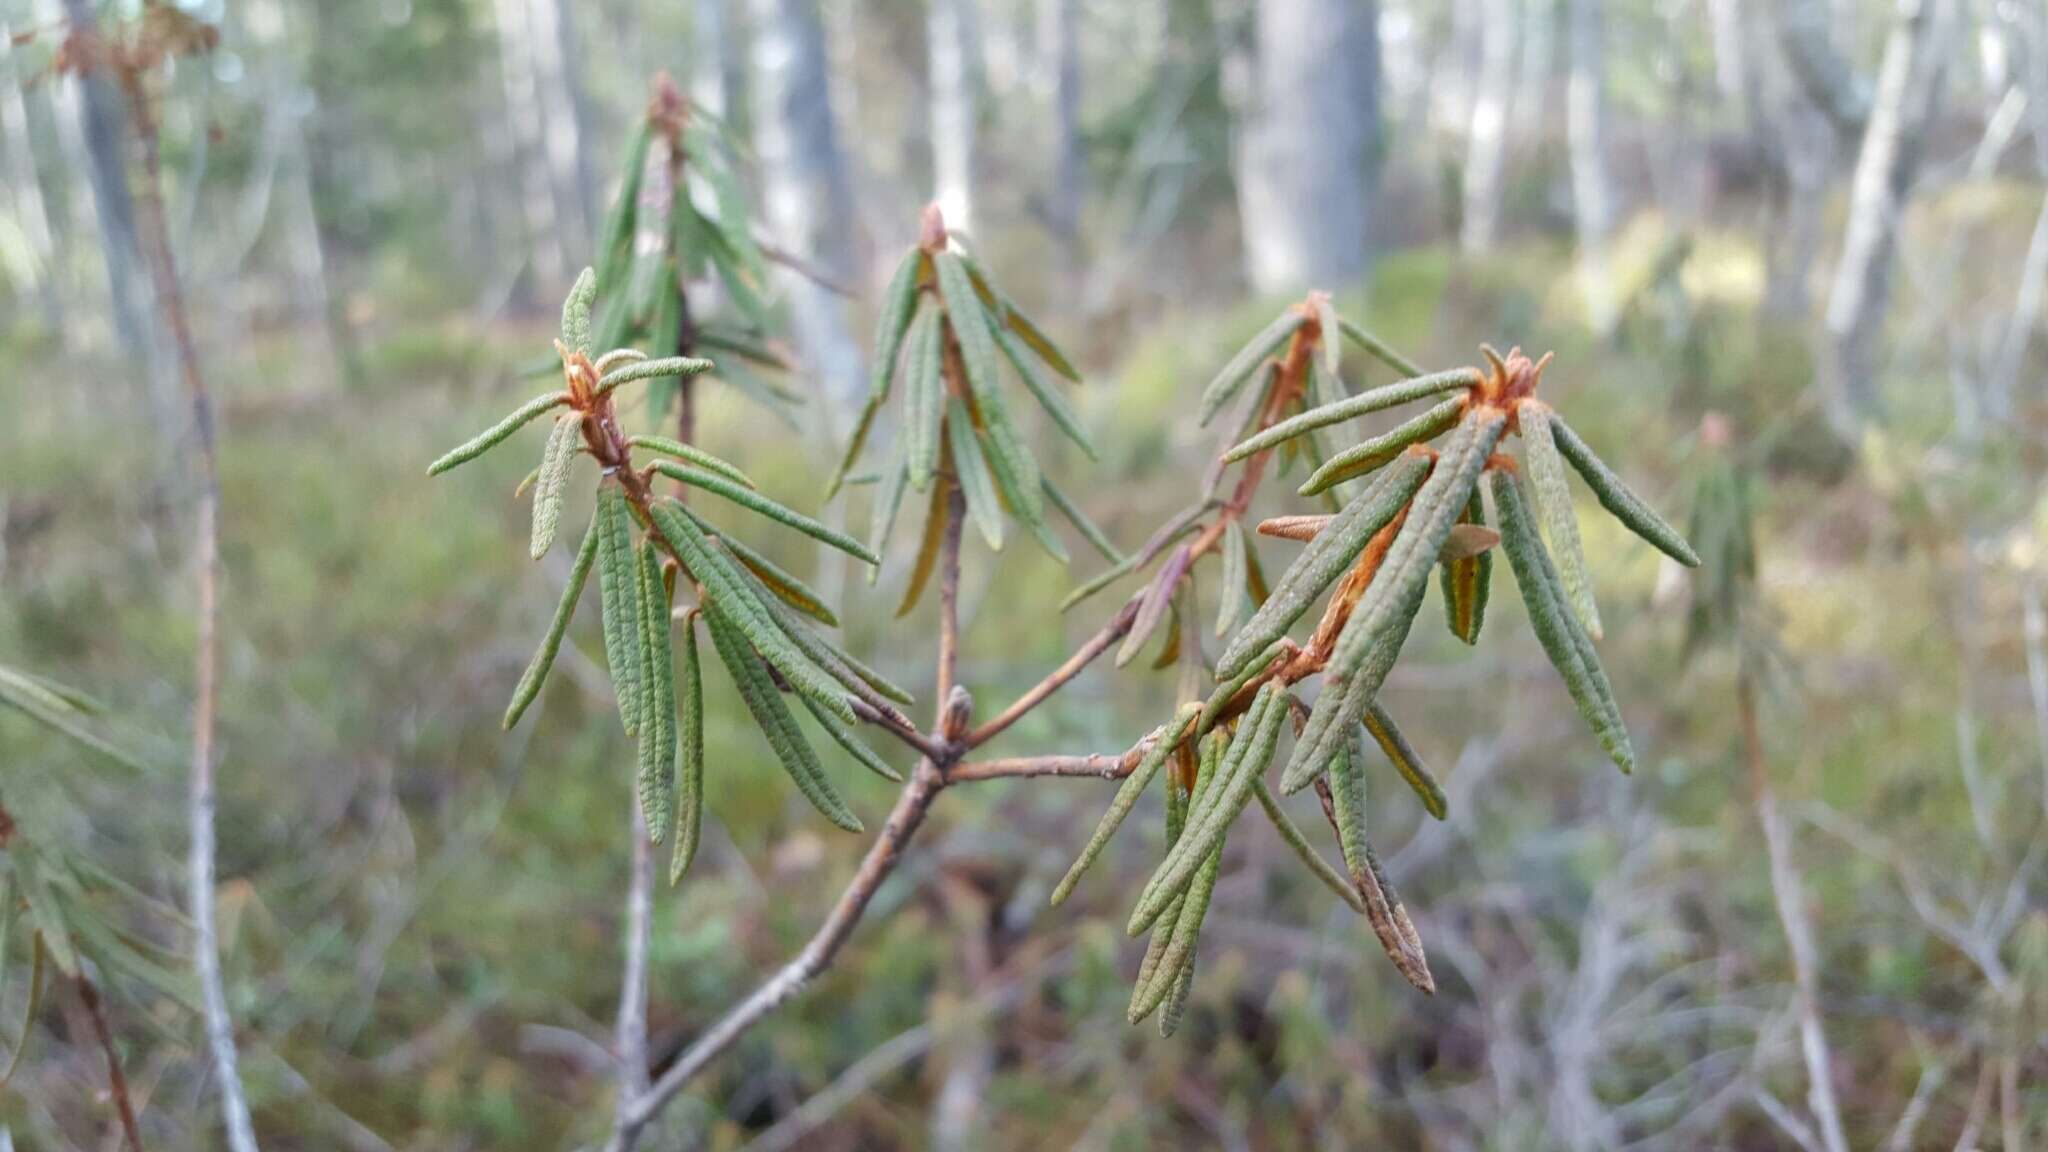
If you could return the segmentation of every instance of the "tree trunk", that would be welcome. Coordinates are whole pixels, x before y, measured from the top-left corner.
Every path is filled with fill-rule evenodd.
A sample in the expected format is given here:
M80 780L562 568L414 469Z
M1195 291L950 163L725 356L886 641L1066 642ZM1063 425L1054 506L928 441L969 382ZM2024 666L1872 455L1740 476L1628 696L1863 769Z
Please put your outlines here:
M295 328L309 341L317 373L331 381L340 361L328 284L324 244L319 227L311 175L311 159L304 120L305 110L315 106L294 68L288 46L288 12L281 0L251 0L246 9L250 40L260 51L262 75L267 104L266 145L275 155L276 200L273 205L289 281L289 296Z
M1834 11L1828 0L1776 0L1768 5L1775 13L1779 44L1791 72L1813 105L1827 116L1838 132L1850 136L1862 130L1871 110L1872 95L1836 43L1833 27Z
M1047 216L1054 232L1072 252L1078 243L1081 212L1086 186L1085 158L1079 132L1081 80L1076 27L1080 16L1078 0L1039 0L1039 55L1044 64L1045 82L1051 98L1051 184L1046 203Z
M1272 295L1311 286L1340 288L1359 281L1370 263L1369 227L1376 176L1379 82L1377 4L1335 0L1258 0L1254 17L1256 44L1248 89L1237 122L1238 198L1248 274L1255 291Z
M723 119L735 105L736 81L732 65L731 36L725 0L693 0L691 7L691 29L689 90L691 101L697 106Z
M1574 213L1580 251L1580 273L1589 323L1602 337L1611 332L1616 317L1609 270L1608 244L1614 221L1612 189L1606 165L1607 134L1603 82L1603 37L1602 0L1568 0L1570 59L1567 112Z
M767 225L777 244L798 257L815 262L833 279L849 283L857 280L856 210L834 123L824 39L817 0L751 0L754 145L759 161ZM813 280L786 269L779 275L790 301L793 330L804 364L823 386L830 411L847 411L866 388L860 352L845 322L841 300Z
M149 411L156 428L171 429L179 426L173 383L165 372L153 367L166 359L155 356L156 328L150 316L150 298L143 280L134 205L123 146L125 121L118 94L106 78L93 73L63 80L77 85L78 131L85 154L108 285L114 330L123 355L141 368L135 375L144 382ZM75 35L89 37L98 35L93 0L65 0L66 14Z
M576 268L586 261L595 231L593 179L585 140L585 100L580 75L573 7L568 0L529 0L528 44L540 94L542 144L560 228L566 233L560 242L569 267Z
M34 282L17 286L21 294L35 294L50 332L68 349L71 338L65 327L57 271L54 231L41 184L41 177L33 146L27 105L20 79L20 64L14 57L11 28L0 22L0 145L4 145L4 161L13 212L35 264Z
M505 93L506 123L502 126L520 196L527 234L525 247L531 252L535 284L545 294L566 283L570 260L551 184L542 135L546 126L537 72L529 45L532 38L527 0L493 0Z
M950 229L971 233L976 120L977 46L974 41L976 23L971 0L932 0L928 25L930 107L935 196Z
M1506 155L1507 106L1513 85L1516 0L1481 0L1479 25L1480 59L1474 82L1464 180L1460 244L1467 253L1484 253L1492 248L1498 236Z
M1737 110L1746 124L1752 100L1750 89L1751 68L1748 59L1748 38L1745 30L1743 0L1708 0L1709 27L1714 59L1716 89L1723 103Z
M1926 132L1938 105L1955 14L1954 0L1900 0L1898 21L1890 35L1854 177L1842 253L1836 269L1826 316L1826 338L1821 377L1831 421L1840 432L1850 432L1875 409L1879 389L1872 375L1880 361L1876 353L1889 295L1899 227L1920 160Z
M1520 48L1515 91L1511 112L1513 136L1540 136L1551 107L1548 96L1555 65L1559 5L1570 5L1574 0L1522 0Z

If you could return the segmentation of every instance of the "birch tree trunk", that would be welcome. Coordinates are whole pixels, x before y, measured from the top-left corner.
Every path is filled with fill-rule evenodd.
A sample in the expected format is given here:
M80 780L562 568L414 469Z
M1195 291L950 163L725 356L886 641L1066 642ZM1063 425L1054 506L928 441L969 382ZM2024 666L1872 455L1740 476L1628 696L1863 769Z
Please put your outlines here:
M23 293L35 293L47 327L67 350L70 346L70 335L65 327L57 269L55 234L41 184L41 177L30 133L30 121L21 81L20 63L14 57L13 30L0 21L0 146L4 146L4 163L13 212L36 266L34 283L18 286Z
M849 283L857 280L856 206L837 137L830 95L829 72L818 0L751 0L754 145L760 166L767 224L779 246L818 265L833 279ZM791 301L792 326L805 367L823 386L829 411L846 411L866 389L859 350L846 323L840 299L812 280L786 269L779 276Z
M721 118L727 116L734 105L735 86L731 61L731 30L728 25L726 0L693 0L691 7L691 27L689 93L693 104Z
M1516 0L1481 0L1479 24L1480 61L1474 82L1465 169L1460 244L1467 253L1484 253L1492 248L1498 236L1506 155L1507 108L1514 78Z
M1238 199L1248 275L1255 291L1274 295L1310 286L1340 288L1360 280L1368 266L1378 120L1379 76L1377 4L1337 0L1257 0L1253 20L1256 45L1250 61L1250 83L1239 114L1236 151Z
M1898 21L1889 37L1853 181L1844 241L1828 303L1821 379L1831 421L1840 432L1850 432L1874 411L1879 391L1872 376L1879 362L1876 352L1890 291L1899 225L1919 166L1927 129L1938 107L1951 33L1956 21L1955 0L1900 0Z
M1590 326L1603 337L1613 330L1615 310L1609 267L1608 245L1614 222L1611 184L1606 165L1606 116L1603 85L1603 39L1602 0L1568 0L1570 67L1567 100L1569 147L1574 210L1579 247L1580 275Z
M542 146L560 228L566 233L559 241L570 268L585 264L595 230L593 179L585 139L585 98L578 68L570 63L577 59L577 35L570 0L529 0L528 45L540 96Z
M569 257L545 158L545 146L540 137L545 129L537 71L528 46L532 38L527 0L493 0L505 95L506 121L502 127L520 197L536 286L545 288L543 295L566 282Z
M114 332L123 355L142 368L135 375L145 384L147 405L154 425L162 430L180 427L172 380L154 365L164 362L155 355L157 329L152 319L150 297L143 278L135 211L123 147L125 120L118 95L107 79L96 74L63 77L58 82L76 87L77 132L83 147L108 285ZM89 37L98 35L93 0L64 0L65 13L74 35Z
M288 12L280 0L251 0L246 9L247 26L253 45L260 50L268 113L265 131L275 155L275 178L279 199L274 205L288 275L292 312L296 328L309 341L318 372L331 379L340 361L327 282L327 264L317 216L305 122L308 110L314 106L288 54Z
M976 81L973 0L931 0L928 35L931 134L934 175L934 194L950 229L971 233L976 119Z
M1039 0L1039 55L1044 64L1045 79L1051 105L1051 183L1047 198L1047 215L1055 234L1072 250L1078 241L1081 211L1086 185L1085 161L1080 136L1081 77L1077 38L1079 0Z
M1833 6L1826 0L1775 0L1767 6L1774 12L1779 43L1789 69L1815 107L1827 116L1838 132L1850 135L1862 130L1871 112L1872 95L1835 42Z

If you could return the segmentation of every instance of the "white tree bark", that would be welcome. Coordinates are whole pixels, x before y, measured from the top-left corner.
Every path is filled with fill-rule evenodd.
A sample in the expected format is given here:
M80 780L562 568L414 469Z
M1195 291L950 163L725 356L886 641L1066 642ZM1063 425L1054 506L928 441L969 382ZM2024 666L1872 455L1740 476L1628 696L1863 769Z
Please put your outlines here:
M250 0L245 11L249 38L259 51L267 104L266 145L275 155L276 213L290 287L290 299L296 328L311 345L311 360L320 374L330 374L340 359L333 328L324 247L319 229L311 178L311 159L306 141L305 117L313 102L295 72L287 49L288 12L280 0Z
M1579 247L1579 272L1590 326L1603 337L1614 328L1615 304L1609 270L1608 246L1614 223L1613 191L1606 164L1606 116L1604 94L1602 0L1568 0L1570 67L1567 98L1568 133L1574 211Z
M691 7L691 25L689 93L693 104L720 117L726 116L734 105L735 81L731 65L731 32L725 0L693 0Z
M1876 401L1877 346L1889 296L1899 227L1920 162L1926 131L1938 105L1956 13L1955 0L1899 0L1899 18L1889 38L1853 180L1845 236L1828 303L1822 377L1831 420L1840 431L1850 431L1873 411Z
M1081 75L1077 31L1080 14L1079 0L1039 0L1039 57L1043 64L1044 84L1051 102L1051 180L1046 203L1047 215L1055 233L1071 247L1078 238L1082 204L1086 187L1085 161L1080 136Z
M142 270L134 202L127 175L127 158L124 151L125 121L118 94L104 76L90 75L57 78L74 93L69 103L77 118L71 130L84 160L92 194L95 224L107 278L114 331L123 353L144 369L136 374L145 384L152 421L161 429L178 427L175 385L166 372L152 366L167 364L169 357L157 357L158 332L151 313L151 299ZM97 22L91 0L64 0L64 14L74 29L96 30Z
M1479 11L1480 60L1474 82L1465 167L1460 245L1468 254L1490 251L1498 237L1506 157L1507 108L1513 87L1517 5L1514 0L1481 0Z
M527 0L493 0L500 51L500 63L505 93L506 119L504 127L526 226L526 248L531 252L535 281L549 289L565 284L570 260L550 180L543 139L545 120L538 77L529 45L532 37Z
M33 147L28 110L21 82L21 63L14 58L13 29L0 21L0 146L4 146L4 162L13 213L36 265L32 282L17 286L22 293L36 295L47 327L67 349L71 339L64 321L57 271L55 233L42 189L39 168Z
M976 125L977 48L972 0L932 0L928 24L929 95L935 195L950 229L972 233L973 179Z
M1254 13L1255 44L1247 89L1239 114L1236 147L1238 199L1248 275L1254 290L1270 295L1312 286L1339 288L1360 280L1369 265L1379 88L1377 4L1342 0L1257 0Z
M838 141L831 101L828 63L818 0L751 0L754 148L759 161L767 226L781 248L820 265L835 281L858 281L857 209ZM791 301L791 324L806 368L825 390L828 411L848 411L866 389L859 348L849 330L840 298L810 279L785 268L779 276Z
M1791 71L1814 106L1826 115L1839 133L1852 134L1862 130L1871 111L1872 95L1836 43L1833 6L1826 0L1772 0L1769 6L1775 15L1779 44Z
M584 96L577 59L574 11L568 0L528 0L528 46L539 93L541 143L562 236L561 245L569 267L581 266L589 252L595 231L593 180L584 131Z

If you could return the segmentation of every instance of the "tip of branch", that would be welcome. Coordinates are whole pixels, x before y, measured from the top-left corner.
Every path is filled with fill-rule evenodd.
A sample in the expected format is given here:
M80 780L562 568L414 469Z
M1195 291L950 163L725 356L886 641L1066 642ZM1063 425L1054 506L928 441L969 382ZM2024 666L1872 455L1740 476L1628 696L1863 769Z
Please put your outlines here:
M927 204L922 212L920 223L919 247L928 252L936 253L943 250L947 243L948 233L942 209L936 200Z

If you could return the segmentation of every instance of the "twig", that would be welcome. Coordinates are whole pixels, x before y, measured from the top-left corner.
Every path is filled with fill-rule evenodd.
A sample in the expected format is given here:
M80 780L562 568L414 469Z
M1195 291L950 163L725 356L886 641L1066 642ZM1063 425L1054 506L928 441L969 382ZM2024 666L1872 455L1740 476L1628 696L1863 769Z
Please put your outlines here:
M1827 1152L1846 1152L1847 1144L1834 1091L1830 1053L1818 1005L1818 960L1797 862L1792 857L1791 833L1770 786L1760 732L1754 686L1746 664L1738 671L1736 686L1743 750L1759 821L1762 826L1775 906L1784 931L1794 970L1795 1007L1808 1083L1808 1107L1819 1125L1819 1139Z
M195 630L195 691L189 789L188 895L194 922L194 964L200 985L206 1035L220 1089L228 1142L233 1152L255 1152L258 1146L239 1077L235 1041L220 965L214 899L216 861L214 744L218 686L220 480L213 399L201 368L178 273L163 201L157 127L141 68L118 52L107 53L129 105L142 160L141 229L158 306L173 337L180 372L191 406L199 481L194 527L198 578ZM97 40L97 30L74 13L74 35Z
M1128 752L1076 755L1053 755L995 759L957 764L948 774L949 782L955 783L1013 778L1056 777L1091 777L1106 780L1116 780L1125 777L1136 767L1146 745L1142 744Z
M631 797L632 811L630 815L632 842L622 977L614 1043L620 1086L615 1124L622 1124L628 1104L645 1089L648 1079L647 1038L647 956L651 925L654 866L651 839L640 813L637 797Z
M984 744L1011 726L1077 676L1128 632L1138 612L1141 603L1135 599L1126 604L1108 623L1069 657L1065 662L991 720L969 731L965 742L970 749Z
M850 884L804 949L690 1045L654 1083L622 1110L622 1127L608 1147L618 1152L632 1148L640 1130L700 1071L764 1017L792 998L833 961L880 886L900 862L902 849L926 817L931 803L947 782L938 767L930 761L921 759Z
M143 1152L136 1116L123 1069L111 1035L103 1005L95 985L82 972L73 981L76 992L94 1031L96 1041L103 1050L108 1068L109 1092L116 1109L128 1149L132 1152Z

